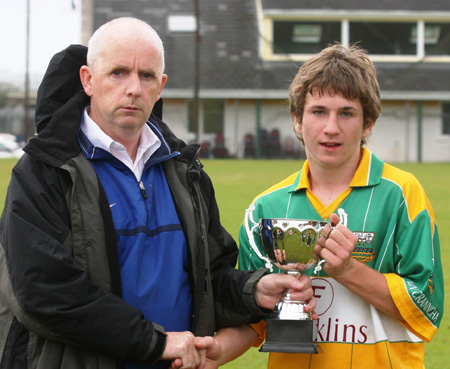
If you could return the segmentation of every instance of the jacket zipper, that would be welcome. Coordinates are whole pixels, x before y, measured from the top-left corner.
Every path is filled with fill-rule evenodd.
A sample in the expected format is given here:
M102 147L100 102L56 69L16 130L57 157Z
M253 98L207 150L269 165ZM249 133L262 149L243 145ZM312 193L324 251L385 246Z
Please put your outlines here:
M145 187L141 179L139 182L138 182L141 193L144 199L147 199L148 198Z

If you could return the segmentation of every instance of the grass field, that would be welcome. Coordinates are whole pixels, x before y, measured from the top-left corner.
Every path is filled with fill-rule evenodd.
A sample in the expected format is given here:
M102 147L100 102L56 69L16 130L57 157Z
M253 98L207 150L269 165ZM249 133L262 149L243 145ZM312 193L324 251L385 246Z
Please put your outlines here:
M243 219L245 210L256 195L300 168L301 162L290 160L204 160L203 163L214 184L223 224L237 240L238 229ZM450 274L445 271L450 262L450 162L441 164L400 164L396 166L414 173L424 187L433 206L437 221L441 244L442 263L444 268L445 290L447 297L450 289ZM450 367L450 360L447 350L450 346L450 302L446 299L445 308L446 314L439 330L431 343L426 345L425 365L427 369L442 369ZM225 369L266 369L267 354L258 352L256 348L251 350L233 362L224 366ZM3 159L0 162L0 212L2 211L6 190L15 160Z

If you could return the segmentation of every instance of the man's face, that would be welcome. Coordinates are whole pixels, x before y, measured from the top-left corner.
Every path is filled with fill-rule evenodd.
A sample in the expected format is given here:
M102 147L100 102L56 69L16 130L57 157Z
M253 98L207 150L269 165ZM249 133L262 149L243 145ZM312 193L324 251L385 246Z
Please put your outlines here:
M345 168L349 165L353 166L359 162L360 156L360 147L362 137L367 137L371 132L373 124L364 129L363 125L364 111L359 99L353 100L348 100L339 94L331 95L328 91L324 91L322 95L317 92L307 95L304 107L302 121L300 122L294 117L295 129L297 133L302 135L304 142L308 160L313 165L317 165L323 168Z
M120 142L123 137L129 137L140 133L143 126L149 117L155 103L159 98L167 77L162 74L161 55L149 40L136 38L124 40L116 40L111 37L105 43L92 68L83 67L80 73L86 94L91 97L91 104L89 112L90 117L111 137Z

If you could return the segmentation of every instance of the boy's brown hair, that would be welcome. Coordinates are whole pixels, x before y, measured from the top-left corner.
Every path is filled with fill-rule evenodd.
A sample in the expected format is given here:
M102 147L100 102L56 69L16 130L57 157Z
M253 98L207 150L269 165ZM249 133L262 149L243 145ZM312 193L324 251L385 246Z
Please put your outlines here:
M291 112L301 123L305 101L307 94L317 92L322 93L326 91L332 94L339 94L349 100L359 99L362 105L364 114L364 128L375 122L381 113L380 91L375 68L365 51L355 45L348 47L339 44L335 44L324 49L317 55L310 59L301 66L290 87L289 94L289 106Z

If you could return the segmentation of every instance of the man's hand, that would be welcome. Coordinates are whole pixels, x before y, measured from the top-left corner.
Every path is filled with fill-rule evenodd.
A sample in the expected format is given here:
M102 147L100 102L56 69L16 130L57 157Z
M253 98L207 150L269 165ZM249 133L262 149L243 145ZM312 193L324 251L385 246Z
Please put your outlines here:
M172 369L178 368L187 369L203 369L206 361L206 352L210 345L214 345L215 343L213 337L204 337L205 342L200 345L200 349L197 349L196 344L198 344L198 339L191 332L167 332L167 343L163 354L160 360L172 360Z
M302 274L297 278L291 275L283 274L270 274L261 278L256 285L255 299L256 303L259 307L265 308L270 310L274 310L275 306L284 296L289 289L290 291L292 300L307 301L306 310L309 312L313 312L316 306L316 301L312 287L311 279L306 275ZM313 319L318 318L313 313Z

